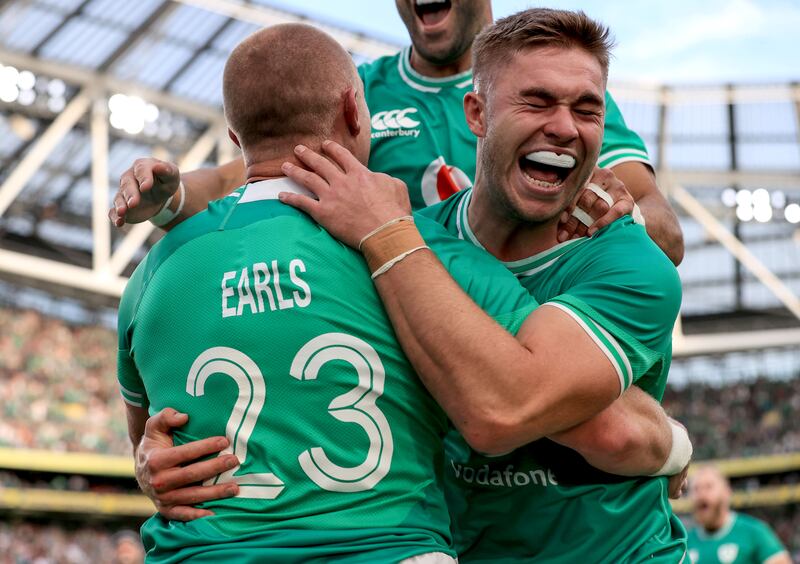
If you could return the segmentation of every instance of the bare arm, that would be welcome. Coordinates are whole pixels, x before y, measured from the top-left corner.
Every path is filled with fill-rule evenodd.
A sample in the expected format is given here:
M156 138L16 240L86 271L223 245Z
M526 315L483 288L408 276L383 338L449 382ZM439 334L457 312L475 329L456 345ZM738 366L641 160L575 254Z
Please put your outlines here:
M655 177L651 169L641 162L624 162L612 168L613 172L624 184L633 197L640 209L646 221L646 229L651 238L664 252L676 266L680 264L684 255L684 245L682 232L677 216L667 200L656 185Z
M225 484L209 486L195 484L237 466L239 460L233 455L218 456L207 460L196 460L221 451L230 444L225 437L212 437L179 446L173 446L172 428L184 425L189 417L168 408L149 418L147 409L126 405L129 435L133 445L136 478L143 493L152 500L158 511L167 519L185 521L212 515L212 511L191 507L201 502L235 496L238 492L237 484Z
M132 166L124 172L120 179L120 186L109 214L109 218L118 228L127 223L138 223L149 220L159 212L168 198L173 197L169 205L169 210L181 212L171 221L161 226L164 230L168 230L186 219L207 208L208 202L223 197L244 183L245 168L241 158L215 168L201 169L180 175L177 165L151 158L136 159ZM181 193L178 189L181 179L186 190Z
M538 438L568 429L594 416L611 404L620 394L620 380L611 362L570 315L555 307L540 307L529 316L515 339L474 304L441 265L433 253L424 250L413 253L376 279L376 285L404 350L432 394L449 415L466 440L478 451L489 453L506 452ZM409 212L407 192L402 182L370 172L337 144L324 144L326 153L341 166L344 173L328 160L307 149L298 151L298 157L318 174L288 164L283 171L315 193L319 201L293 194L281 198L309 213L337 237L352 246L375 227ZM348 200L334 198L334 193L353 197Z
M609 473L630 476L648 475L655 473L661 468L668 456L672 445L672 436L668 418L658 401L634 385L618 399L594 417L570 429L553 434L549 438L580 453L593 466Z

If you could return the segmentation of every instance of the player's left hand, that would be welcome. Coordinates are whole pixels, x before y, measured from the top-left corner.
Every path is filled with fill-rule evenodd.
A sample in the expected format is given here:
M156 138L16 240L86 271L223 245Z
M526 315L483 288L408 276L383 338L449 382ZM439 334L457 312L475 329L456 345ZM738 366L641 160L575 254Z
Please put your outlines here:
M613 206L587 186L580 192L574 202L562 214L558 228L557 238L559 242L587 235L591 236L600 229L612 223L624 215L633 213L634 200L622 181L617 178L611 170L596 167L589 181L608 195L613 202ZM587 226L571 213L577 206L592 218L593 223Z
M356 249L364 236L393 219L412 214L407 188L404 182L384 174L371 172L346 149L333 141L325 141L322 146L324 156L307 147L300 145L295 148L295 155L308 169L286 162L281 167L284 174L313 193L317 199L294 193L283 193L279 195L280 201L304 211L339 240Z

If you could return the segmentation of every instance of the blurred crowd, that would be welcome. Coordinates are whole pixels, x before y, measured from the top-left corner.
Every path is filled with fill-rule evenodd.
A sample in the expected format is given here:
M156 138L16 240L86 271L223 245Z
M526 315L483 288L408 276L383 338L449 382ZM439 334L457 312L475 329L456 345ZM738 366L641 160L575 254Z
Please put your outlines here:
M691 383L679 389L668 388L663 402L666 411L688 428L694 445L694 460L739 457L800 451L800 376L791 380L771 380L763 378L751 381L743 381L723 386L700 383Z
M0 522L0 564L77 564L96 563L119 564L141 564L144 559L144 554L138 534L132 530L113 531L97 527L83 527L73 528L63 523L41 524L21 521L23 522Z
M130 454L124 409L118 390L115 374L117 342L114 332L104 328L71 326L60 320L46 317L35 311L0 308L0 446L46 449L56 451L88 451L101 453Z

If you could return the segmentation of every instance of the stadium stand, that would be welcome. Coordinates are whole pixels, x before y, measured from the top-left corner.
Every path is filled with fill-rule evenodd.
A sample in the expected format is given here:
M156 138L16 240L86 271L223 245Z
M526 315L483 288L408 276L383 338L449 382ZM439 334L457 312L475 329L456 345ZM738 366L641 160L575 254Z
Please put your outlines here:
M142 562L135 530L153 507L136 489L122 403L115 380L115 308L124 280L157 237L148 224L112 232L103 214L121 173L137 157L150 154L180 162L183 169L229 160L233 150L221 122L219 81L226 54L244 35L276 21L296 21L298 17L263 5L271 0L242 3L235 13L212 7L231 3L148 0L120 3L119 10L108 10L106 0L11 0L0 5L0 132L0 564L60 562ZM800 563L800 355L798 351L800 271L800 84L675 87L612 84L611 88L630 126L644 137L661 184L679 214L686 242L686 257L680 268L684 295L679 341L665 404L669 412L688 426L694 440L696 460L715 460L732 479L735 508L767 520ZM398 48L342 29L333 30L359 63ZM787 287L781 294L747 258L747 251ZM708 334L718 338L695 348L685 346L692 337ZM688 519L689 503L681 499L674 508ZM720 228L732 235L736 245L720 235ZM713 219L692 208L693 201Z

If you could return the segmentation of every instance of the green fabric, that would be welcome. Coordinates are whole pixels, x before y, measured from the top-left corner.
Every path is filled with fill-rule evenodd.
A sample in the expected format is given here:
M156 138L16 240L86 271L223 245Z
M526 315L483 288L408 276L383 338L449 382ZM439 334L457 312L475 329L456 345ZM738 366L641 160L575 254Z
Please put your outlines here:
M767 524L760 520L741 513L731 512L731 518L729 523L714 533L708 533L700 527L696 527L690 530L688 536L688 552L692 564L760 564L781 553L786 551L780 541Z
M444 413L424 389L402 353L360 255L329 236L307 216L272 199L254 199L249 191L269 183L258 183L214 203L207 210L176 227L155 246L135 272L123 296L119 316L120 381L125 399L149 406L150 414L168 406L189 414L189 422L174 434L177 445L221 433L230 436L243 465L235 472L243 492L239 497L205 503L216 515L199 521L217 536L198 538L195 530L152 517L143 530L149 543L151 562L195 555L203 543L215 545L214 558L237 557L240 548L265 561L289 561L284 542L307 542L323 558L328 543L387 562L430 551L452 552L448 517L442 489L443 437L448 427ZM514 278L488 254L449 235L440 225L422 217L418 226L428 242L476 301L513 332L536 304Z
M473 451L454 430L446 440L446 485L456 545L461 562L626 562L678 562L685 553L685 530L669 506L666 478L629 479L606 474L589 466L578 453L543 439L500 457L487 457ZM638 225L626 216L589 238L570 241L532 257L505 264L540 303L556 306L574 316L617 367L624 388L634 383L658 399L663 393L671 356L671 331L680 306L680 283L675 268ZM468 225L466 210L472 190L467 190L421 213L442 223L452 234L479 245Z
M417 74L409 65L410 47L395 55L382 57L359 67L359 73L364 83L366 100L372 115L372 142L369 168L401 179L407 184L413 209L420 209L445 199L458 190L471 186L475 176L477 139L468 128L463 110L463 96L472 89L472 71L441 79L430 79ZM606 168L631 160L649 163L645 146L637 134L628 129L615 102L607 91L605 133L599 164Z

